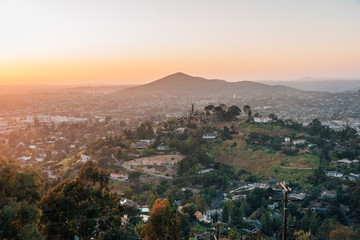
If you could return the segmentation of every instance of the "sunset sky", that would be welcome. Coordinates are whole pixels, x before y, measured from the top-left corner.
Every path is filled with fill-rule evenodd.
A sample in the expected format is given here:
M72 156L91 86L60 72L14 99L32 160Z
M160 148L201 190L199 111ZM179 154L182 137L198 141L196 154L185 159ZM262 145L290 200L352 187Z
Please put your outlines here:
M176 72L183 72L195 76L224 79L229 81L250 80L286 80L300 78L304 76L360 78L360 0L303 0L299 1L285 0L153 0L131 0L127 1L117 0L0 0L0 84L131 84L146 83Z

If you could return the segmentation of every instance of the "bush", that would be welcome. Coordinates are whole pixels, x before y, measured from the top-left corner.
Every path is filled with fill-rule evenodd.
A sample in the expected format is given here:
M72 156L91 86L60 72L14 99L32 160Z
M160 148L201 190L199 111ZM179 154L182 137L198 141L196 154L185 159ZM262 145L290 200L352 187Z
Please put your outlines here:
M282 150L283 154L287 155L288 156L295 156L299 151L299 149L295 148L297 149L287 148L283 148Z

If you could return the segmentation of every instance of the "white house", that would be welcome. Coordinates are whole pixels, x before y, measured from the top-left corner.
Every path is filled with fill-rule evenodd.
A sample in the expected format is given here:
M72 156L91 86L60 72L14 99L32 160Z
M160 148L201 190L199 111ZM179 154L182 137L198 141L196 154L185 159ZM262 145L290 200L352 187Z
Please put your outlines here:
M198 174L204 174L214 171L214 169L212 168L208 168L210 169L206 169L198 171Z
M139 210L143 213L149 213L149 206L147 205L139 205L137 206Z
M254 122L259 123L267 123L272 121L272 118L268 117L254 117Z
M306 140L302 139L298 139L300 140L293 140L294 147L296 145L301 145L305 144Z
M203 135L202 138L205 139L214 139L218 136L217 135L216 133L207 133Z
M174 133L180 134L184 133L185 129L186 128L180 127L178 129L177 127L174 131L176 132Z
M157 150L162 151L163 151L167 150L167 146L159 146L158 145Z
M325 172L326 176L331 177L336 177L340 178L343 177L343 174L338 172L332 171L329 171Z
M285 137L284 140L287 144L288 143L292 140L288 137Z
M360 174L350 173L349 178L349 180L356 182L357 181L360 179Z
M82 154L80 157L81 157L81 161L84 162L88 162L86 161L90 160L91 157L87 155Z
M21 156L23 157L19 157L18 160L28 161L29 160L33 157L31 156Z

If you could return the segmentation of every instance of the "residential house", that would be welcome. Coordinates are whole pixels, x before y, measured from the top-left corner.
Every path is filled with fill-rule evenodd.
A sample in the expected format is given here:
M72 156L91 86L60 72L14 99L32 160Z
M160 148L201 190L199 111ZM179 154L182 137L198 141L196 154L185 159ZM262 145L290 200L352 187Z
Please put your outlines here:
M91 158L91 157L87 155L81 154L81 156L80 157L82 162L86 162L90 160Z
M254 122L259 123L267 123L272 121L272 118L268 117L254 117Z
M202 139L216 139L217 135L214 131L213 133L205 133L202 137Z
M120 200L120 205L125 206L136 208L137 208L137 203L129 199L124 198Z
M201 215L203 214L199 211L196 211L195 214L194 214L197 220L203 222L210 222L206 217L205 215Z
M161 151L164 151L168 149L167 146L159 146L158 145L157 150Z
M115 180L128 181L128 179L129 181L128 176L119 174L111 173L110 174L110 179Z
M332 171L329 171L325 172L325 175L329 177L336 177L340 178L343 177L343 174L338 172Z
M321 198L335 198L336 196L336 194L325 190L321 193Z
M149 206L147 205L138 205L137 208L143 213L144 213L148 214L149 212Z
M298 139L300 140L293 140L293 142L294 146L298 145L302 145L305 144L306 140L302 139Z
M206 169L198 171L198 174L201 174L199 175L204 174L214 171L214 169L212 168L208 168L210 169Z
M356 174L354 173L350 173L349 178L348 176L349 180L350 180L354 182L358 181L360 178L360 173Z
M232 200L235 200L246 199L246 196L248 195L242 194L240 195L236 195L232 196Z
M184 133L185 129L186 128L180 127L178 128L177 128L173 131L177 134L181 134Z
M289 195L289 199L303 200L306 196L306 194L304 193L290 193Z
M332 163L339 167L345 167L349 168L350 166L350 164L355 163L359 163L359 160L355 160L341 159L342 160L332 161Z

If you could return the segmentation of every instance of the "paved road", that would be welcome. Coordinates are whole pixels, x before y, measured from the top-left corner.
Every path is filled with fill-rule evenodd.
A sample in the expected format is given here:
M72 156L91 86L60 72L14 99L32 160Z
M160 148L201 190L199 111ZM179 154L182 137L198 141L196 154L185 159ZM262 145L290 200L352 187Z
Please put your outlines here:
M207 234L207 231L205 232L195 236L195 239L198 240L198 238L203 236Z
M219 208L221 204L224 199L224 194L218 190L216 190L216 194L217 194L215 202L210 206L211 211L212 210L217 209Z

